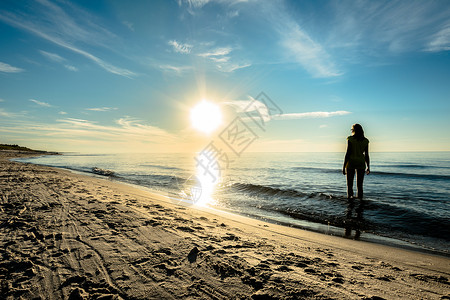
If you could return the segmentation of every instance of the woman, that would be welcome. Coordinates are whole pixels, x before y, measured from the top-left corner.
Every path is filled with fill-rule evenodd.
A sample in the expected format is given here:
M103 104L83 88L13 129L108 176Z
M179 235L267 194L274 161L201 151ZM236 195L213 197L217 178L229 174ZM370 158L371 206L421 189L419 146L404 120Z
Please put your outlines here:
M365 138L363 129L360 124L354 124L351 129L352 135L347 138L348 141L347 150L344 161L343 170L343 174L347 176L347 195L349 199L353 198L353 184L355 173L356 171L357 177L357 188L358 198L361 199L363 198L363 185L364 173L369 174L370 172L370 163L368 149L369 140Z

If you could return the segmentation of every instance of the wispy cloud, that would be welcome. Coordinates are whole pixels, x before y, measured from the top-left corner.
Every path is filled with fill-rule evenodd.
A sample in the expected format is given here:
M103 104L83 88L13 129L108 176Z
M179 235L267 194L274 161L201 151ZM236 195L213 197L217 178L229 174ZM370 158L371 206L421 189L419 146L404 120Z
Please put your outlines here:
M264 17L272 24L279 37L280 44L287 55L287 58L299 64L309 73L314 77L320 78L333 77L339 76L343 74L336 66L331 56L326 50L322 44L315 39L303 28L299 24L297 19L293 17L292 13L283 5L279 5L279 3L267 2L263 8Z
M11 118L23 118L26 114L26 112L20 112L18 113L14 112L10 112L2 108L0 108L0 116L13 119Z
M74 45L77 42L81 42L96 46L104 46L102 42L105 38L114 36L114 35L91 20L96 18L77 8L69 3L65 3L71 7L71 13L67 13L63 8L47 0L38 0L38 6L32 6L34 16L24 11L17 13L2 11L0 14L0 20L12 26L29 32L37 36L50 42L80 55L95 63L102 68L111 73L130 78L136 76L137 74L129 70L115 66L94 55Z
M24 70L20 68L12 66L6 63L0 62L0 72L11 73L16 73L23 72Z
M68 113L64 111L60 111L60 112L57 113L61 115L65 115Z
M229 46L225 47L217 47L213 48L209 47L209 48L202 52L197 54L198 56L203 57L209 60L215 64L216 68L220 71L229 73L239 69L245 68L251 66L251 64L247 62L242 62L238 63L233 60L230 55L234 49Z
M349 114L352 112L346 111L336 111L328 112L322 111L318 111L316 112L294 113L281 114L277 115L273 115L272 118L276 120L284 120L295 119L314 118L327 118L336 116L340 116Z
M324 78L341 76L344 73L338 68L334 58L327 50L326 47L310 34L300 24L301 20L281 1L227 1L215 0L210 3L219 4L223 10L228 11L225 15L229 19L238 16L245 18L246 14L251 18L257 14L264 23L257 25L264 27L269 34L266 35L269 44L274 41L280 46L278 52L279 57L274 59L278 61L282 58L286 62L298 64L314 77ZM251 62L241 60L238 64L235 59L228 58L235 49L231 47L212 48L197 54L208 59L217 64L217 68L222 71L226 72L230 72L250 66ZM194 11L202 9L206 3L202 2L196 3L186 2L178 2L187 6L188 10ZM222 33L225 31L221 28L217 28L218 32ZM227 34L240 34L237 32L224 32ZM242 15L239 13L243 11Z
M223 57L209 57L211 60L217 63L225 63L229 62L230 58L231 57L225 56Z
M188 10L191 14L195 14L195 10L200 9L207 4L212 2L219 3L232 7L236 4L239 3L244 2L248 2L248 0L178 0L178 3L180 7L184 4L187 6ZM240 13L236 10L233 10L229 12L229 17L235 17Z
M77 72L78 70L78 68L74 66L70 65L64 65L64 67L70 71Z
M208 52L198 54L199 56L206 57L211 57L224 56L230 54L230 53L233 49L230 47L220 47L211 50Z
M28 100L40 106L45 107L52 107L52 105L46 102L35 100L37 99L30 99Z
M129 132L131 134L146 136L144 135L148 134L156 138L160 138L166 141L173 141L179 139L174 135L170 134L166 131L158 127L153 126L144 124L141 120L127 116L117 120L116 123L121 126L122 130Z
M96 137L103 140L113 141L130 142L136 140L144 142L161 143L161 144L174 142L179 139L175 136L160 128L146 124L140 120L127 116L114 121L118 126L104 126L92 121L82 119L70 118L56 120L59 124L54 125L48 133L52 135L63 135L69 133L76 137Z
M50 60L52 61L61 63L62 62L66 59L57 54L48 52L42 50L38 51L45 57Z
M165 72L174 74L179 76L188 71L190 71L194 68L191 66L177 66L171 65L165 64L167 65L159 65L158 68Z
M239 16L239 11L237 10L232 10L234 11L230 11L227 13L227 17L230 18L234 18Z
M249 63L244 63L240 64L234 63L221 63L217 65L217 68L221 71L229 73L232 72L237 71L235 70L246 68L251 66L251 64Z
M275 31L282 51L288 62L295 62L315 78L337 78L345 73L347 64L371 64L390 63L395 56L407 52L419 52L423 51L436 52L450 50L450 6L443 1L361 1L333 1L325 3L321 8L321 13L325 13L326 17L310 17L315 11L308 9L290 10L284 1L269 1L263 2L259 5L248 5L257 10L268 25L266 29Z
M126 26L129 30L134 32L135 31L134 26L134 24L130 22L126 21L121 22Z
M0 116L3 117L11 118L16 116L16 114L14 113L8 112L2 108L0 108Z
M450 50L450 22L444 26L441 30L433 35L425 50L433 52L446 51Z
M4 136L9 136L16 135L33 141L42 145L47 148L51 146L54 149L60 151L78 151L111 152L150 151L155 152L168 151L178 151L180 144L180 138L158 127L147 124L140 120L130 117L124 117L115 121L114 125L105 126L94 121L72 118L64 118L56 120L56 122L45 123L14 118L0 118L0 133ZM0 116L2 116L2 111L0 108Z
M190 14L194 15L196 10L201 8L205 5L211 1L209 0L178 0L178 5L180 6L185 5L187 6L187 10Z
M312 112L292 113L279 113L275 114L271 113L271 109L264 103L249 96L250 100L236 100L223 102L222 104L233 107L237 113L251 113L255 112L266 122L273 120L290 120L294 119L317 118L327 118L336 116L340 116L352 113L348 111L333 111L329 112L323 111Z
M357 56L383 56L387 54L395 54L420 51L445 51L450 49L450 25L449 21L450 7L445 1L390 1L386 2L372 1L349 1L347 2L330 2L333 17L330 20L328 39L329 46L341 48L343 57L348 52L349 61L359 60Z
M67 60L66 59L55 53L45 52L47 51L40 50L39 52L45 57L50 60L54 62L61 63L67 69L74 72L78 71L78 68L72 65L67 64L63 63Z
M285 24L287 29L281 33L282 39L281 44L292 56L294 60L305 68L309 73L315 77L333 77L342 75L343 73L338 70L335 65L330 56L320 44L312 39L306 32L302 30L298 24L291 22Z
M180 43L175 40L171 40L167 43L173 47L174 51L180 53L185 54L190 53L193 46L189 44L184 43Z
M116 110L119 108L111 107L100 107L98 108L87 108L84 110L93 111L103 112L107 111Z
M179 42L175 40L168 41L168 45L172 46L174 51L177 53L196 56L204 58L213 64L218 71L229 73L239 69L245 68L251 66L251 64L247 62L236 62L230 55L234 48L230 46L220 47L215 47L213 42L200 42L195 44L195 45ZM175 66L172 64L158 64L158 68L166 72L176 73L176 75L180 75L193 68L188 66Z

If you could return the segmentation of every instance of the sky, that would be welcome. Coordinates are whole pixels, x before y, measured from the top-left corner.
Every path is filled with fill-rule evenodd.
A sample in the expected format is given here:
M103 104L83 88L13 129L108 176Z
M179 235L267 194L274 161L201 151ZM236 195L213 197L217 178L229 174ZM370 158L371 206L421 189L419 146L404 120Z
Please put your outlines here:
M370 151L450 151L450 1L269 1L241 0L89 1L43 0L29 1L1 0L0 8L0 143L15 144L43 150L90 153L133 152L173 152L196 151L221 138L237 118L250 128L254 138L245 151L266 151L313 152L344 151L352 123L361 123L370 142ZM197 131L190 122L190 112L204 98L219 106L223 115L221 126L208 134ZM263 126L250 116L262 113Z

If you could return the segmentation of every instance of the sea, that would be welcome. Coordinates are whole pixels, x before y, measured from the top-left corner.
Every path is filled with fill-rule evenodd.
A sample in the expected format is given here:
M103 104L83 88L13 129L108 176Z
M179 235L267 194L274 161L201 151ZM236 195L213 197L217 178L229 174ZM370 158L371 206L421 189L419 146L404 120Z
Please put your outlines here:
M450 256L450 152L424 152L388 153L372 152L371 157L371 173L364 176L364 199L347 200L346 179L342 172L344 153L243 153L238 159L216 168L214 172L210 172L198 155L190 153L106 154L87 154L71 153L16 159L25 162L62 168L129 184L154 191L181 205L203 205L287 226L295 227L345 238L383 244L446 256ZM210 175L211 183L205 181L205 175Z

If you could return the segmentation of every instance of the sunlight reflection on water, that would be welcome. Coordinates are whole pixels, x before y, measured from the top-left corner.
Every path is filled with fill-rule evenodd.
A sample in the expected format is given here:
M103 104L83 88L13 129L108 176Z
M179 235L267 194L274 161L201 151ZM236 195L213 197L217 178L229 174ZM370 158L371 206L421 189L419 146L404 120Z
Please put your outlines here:
M201 190L199 197L194 202L195 205L203 206L214 201L212 197L214 193L217 185L220 180L220 168L213 166L218 166L216 159L217 158L211 157L208 166L206 166L200 162L202 162L200 155L202 154L198 154L197 158L196 171L196 177L198 181L198 185Z

